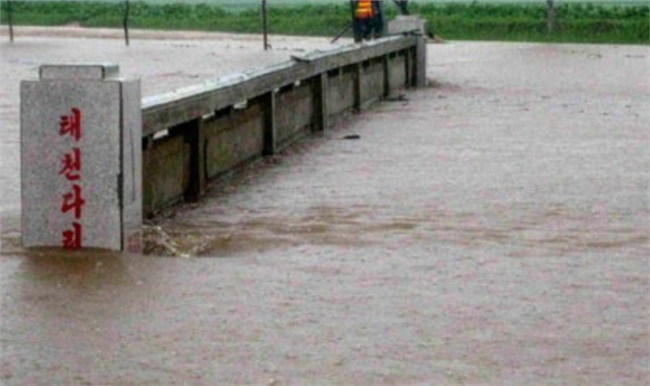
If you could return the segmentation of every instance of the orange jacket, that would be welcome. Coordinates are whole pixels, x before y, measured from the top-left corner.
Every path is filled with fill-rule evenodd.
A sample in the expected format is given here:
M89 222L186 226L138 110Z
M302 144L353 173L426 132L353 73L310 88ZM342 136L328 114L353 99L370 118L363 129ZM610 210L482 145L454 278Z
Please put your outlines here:
M375 14L373 6L372 1L358 1L357 3L356 14L356 18L361 19L366 19L371 18L375 16L374 14Z

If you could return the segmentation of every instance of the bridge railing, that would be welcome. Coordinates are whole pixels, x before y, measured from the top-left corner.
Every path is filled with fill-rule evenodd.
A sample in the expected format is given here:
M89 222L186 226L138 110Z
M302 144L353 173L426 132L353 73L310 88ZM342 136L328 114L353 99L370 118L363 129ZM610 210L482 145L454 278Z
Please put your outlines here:
M326 51L318 51L302 56L294 56L290 61L236 74L214 81L143 99L142 103L143 135L143 164L144 214L149 215L183 200L194 200L204 193L208 181L220 177L267 155L273 155L296 140L312 132L324 131L351 111L358 111L373 102L389 96L399 90L425 85L425 42L421 36L397 36Z

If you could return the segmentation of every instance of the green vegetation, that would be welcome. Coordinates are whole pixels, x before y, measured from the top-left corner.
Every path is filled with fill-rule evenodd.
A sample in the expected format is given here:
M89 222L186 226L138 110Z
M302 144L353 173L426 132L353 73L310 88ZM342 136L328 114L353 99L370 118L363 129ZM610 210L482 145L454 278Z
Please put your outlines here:
M555 6L559 25L553 34L546 34L546 9L544 0L534 2L513 3L471 2L440 3L436 2L414 2L411 7L412 13L419 14L427 19L435 34L449 40L483 40L649 44L649 3L616 3L562 2ZM250 1L242 1L240 6L235 9L207 3L153 3L137 1L131 3L130 27L136 28L200 30L259 33L261 28L259 9ZM12 1L15 25L35 25L54 26L75 23L88 27L121 27L124 9L123 2L40 1ZM349 21L350 11L346 1L334 2L306 3L296 1L280 6L270 6L270 32L277 34L312 35L333 36ZM2 0L2 23L7 24L7 2ZM388 17L394 16L396 9L387 5Z
M647 3L632 5L614 5L610 3L569 3L565 2L555 5L558 22L557 31L551 34L546 33L546 2L540 1L536 3L505 4L487 3L455 3L441 6L433 3L414 4L413 11L424 16L434 28L436 33L443 37L464 40L496 40L615 43L649 44L649 7Z

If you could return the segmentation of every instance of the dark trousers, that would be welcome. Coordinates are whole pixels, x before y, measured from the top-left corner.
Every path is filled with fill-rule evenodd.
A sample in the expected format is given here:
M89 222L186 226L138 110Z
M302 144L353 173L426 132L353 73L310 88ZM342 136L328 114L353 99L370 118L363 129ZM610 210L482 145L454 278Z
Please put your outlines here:
M371 39L373 37L374 27L373 18L365 18L363 19L358 19L356 20L358 27L359 32L362 39L365 40Z
M381 36L383 32L383 21L382 16L378 15L372 18L358 19L355 20L360 37L364 40L368 40L373 38L377 38Z

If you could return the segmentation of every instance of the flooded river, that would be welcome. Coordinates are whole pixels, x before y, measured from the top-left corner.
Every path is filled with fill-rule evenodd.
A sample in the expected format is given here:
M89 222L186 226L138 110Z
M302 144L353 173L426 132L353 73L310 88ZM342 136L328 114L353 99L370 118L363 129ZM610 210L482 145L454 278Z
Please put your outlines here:
M2 42L1 171L4 254L0 257L1 347L0 380L7 385L535 385L642 385L650 383L650 197L650 111L649 47L476 43L429 45L429 88L408 93L405 100L377 105L323 135L308 140L212 189L202 203L183 206L147 224L149 256L88 255L71 257L51 252L24 252L19 247L17 80L34 74L36 64L50 57L63 57L82 46L84 55L119 61L125 74L143 77L145 94L194 83L219 73L285 59L291 51L321 47L324 41L288 38L276 43L274 52L262 55L253 41L212 34L214 40L139 40L128 50L109 40L34 37L11 47ZM359 140L341 139L355 133Z

